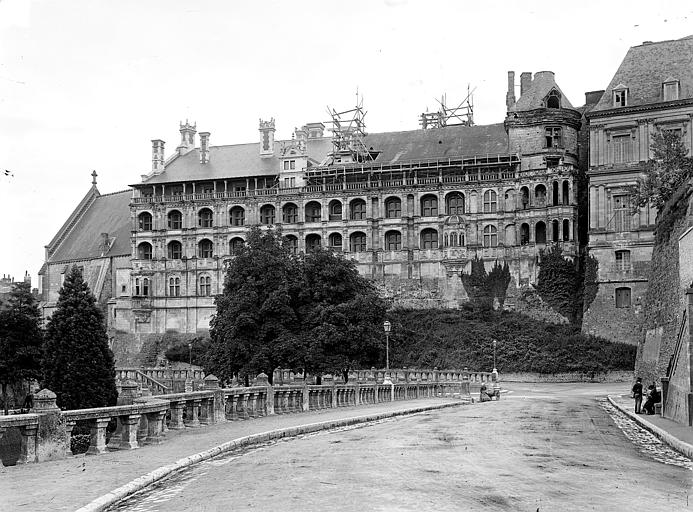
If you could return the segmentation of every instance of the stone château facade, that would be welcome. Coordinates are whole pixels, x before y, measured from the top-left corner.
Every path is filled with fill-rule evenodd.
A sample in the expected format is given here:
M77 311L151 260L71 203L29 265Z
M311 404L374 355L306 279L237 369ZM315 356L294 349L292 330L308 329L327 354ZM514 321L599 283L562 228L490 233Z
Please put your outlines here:
M589 124L589 253L596 257L599 263L597 296L584 316L583 330L618 341L636 344L641 337L642 308L648 284L657 210L646 206L633 215L629 187L635 185L651 155L650 145L654 134L664 131L676 131L690 150L693 146L693 36L677 40L644 43L629 50L598 103L586 114Z
M95 184L49 246L41 277L45 313L51 314L64 271L73 263L84 267L86 279L106 308L113 335L135 336L141 349L143 337L173 332L191 335L206 331L215 308L213 296L221 291L225 267L251 225L281 226L286 242L296 253L324 245L356 261L360 272L381 284L386 293L397 295L401 290L431 298L436 305L454 306L467 299L459 274L470 269L470 261L479 256L490 266L496 261L509 263L513 289L536 281L540 251L549 244L560 244L568 257L577 254L577 192L574 176L578 168L578 141L582 118L557 85L552 72L521 73L519 98L515 98L514 72L508 74L507 115L503 123L480 126L466 124L408 131L358 135L345 128L328 136L322 123L310 123L295 131L290 140L275 140L275 120L260 121L258 143L211 146L209 132L197 133L196 126L187 122L180 125L181 143L171 155L166 155L164 140L152 140L152 169L129 193L100 196Z

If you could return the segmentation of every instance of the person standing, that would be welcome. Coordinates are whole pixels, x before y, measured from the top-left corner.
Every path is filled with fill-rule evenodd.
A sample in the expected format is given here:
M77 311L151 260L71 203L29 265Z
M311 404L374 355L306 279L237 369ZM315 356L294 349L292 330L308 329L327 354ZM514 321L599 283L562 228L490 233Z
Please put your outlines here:
M632 395L635 401L635 414L642 414L641 407L642 407L643 391L642 379L638 377L635 383L632 388Z

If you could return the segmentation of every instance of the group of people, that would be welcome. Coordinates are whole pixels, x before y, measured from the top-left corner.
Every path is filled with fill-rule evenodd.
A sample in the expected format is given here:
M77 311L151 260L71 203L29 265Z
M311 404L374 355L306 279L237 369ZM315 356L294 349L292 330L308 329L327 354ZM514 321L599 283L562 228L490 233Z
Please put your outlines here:
M635 414L646 414L651 415L655 414L655 404L656 404L661 402L661 394L657 389L654 383L648 386L646 397L644 405L643 400L644 392L641 378L637 378L635 383L632 388L632 396L635 401Z

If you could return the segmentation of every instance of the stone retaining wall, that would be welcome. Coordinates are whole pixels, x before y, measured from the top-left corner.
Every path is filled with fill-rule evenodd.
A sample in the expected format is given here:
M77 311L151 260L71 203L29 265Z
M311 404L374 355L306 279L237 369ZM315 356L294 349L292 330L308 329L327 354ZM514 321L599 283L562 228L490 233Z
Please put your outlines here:
M634 380L634 375L632 371L613 371L609 372L597 373L574 372L551 374L544 374L527 372L521 373L513 373L503 374L501 382L543 383L591 382L610 383L616 383L621 382L628 383Z

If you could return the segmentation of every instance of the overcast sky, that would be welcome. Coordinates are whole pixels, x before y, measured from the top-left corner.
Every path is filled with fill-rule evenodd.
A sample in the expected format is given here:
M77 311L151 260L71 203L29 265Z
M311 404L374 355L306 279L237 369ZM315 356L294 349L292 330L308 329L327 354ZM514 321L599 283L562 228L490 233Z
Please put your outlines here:
M551 70L574 107L584 104L584 92L605 88L631 45L693 35L693 3L689 1L510 1L318 0L314 1L70 0L0 0L0 269L20 280L27 269L34 282L44 259L44 248L87 192L95 168L101 194L123 190L151 169L151 139L165 139L167 158L179 143L178 122L187 118L197 123L198 131L211 131L211 145L259 141L258 119L276 118L277 138L289 138L294 127L310 122L327 120L327 106L346 110L354 105L356 88L363 96L368 132L418 129L418 114L437 107L435 98L447 93L448 104L463 101L468 83L474 89L475 122L480 125L504 121L507 71L529 71Z

